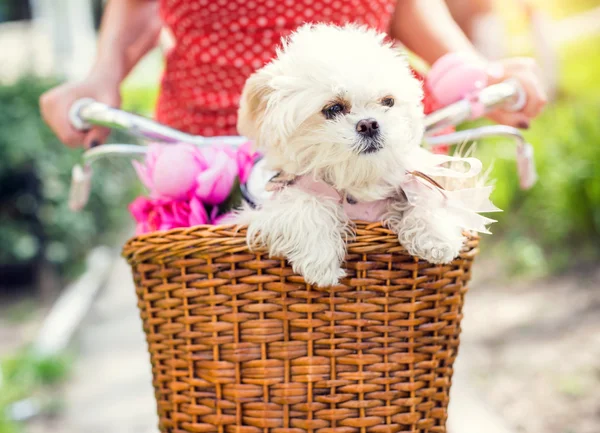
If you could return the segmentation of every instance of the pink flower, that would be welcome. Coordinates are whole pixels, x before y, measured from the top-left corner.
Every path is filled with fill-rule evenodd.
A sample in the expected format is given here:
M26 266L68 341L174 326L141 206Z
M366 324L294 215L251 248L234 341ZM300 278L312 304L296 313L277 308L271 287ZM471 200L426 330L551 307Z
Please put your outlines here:
M154 207L151 200L145 197L137 197L129 206L129 210L136 222L136 235L147 233L157 229L154 228L158 225L154 219L156 215L152 212Z
M212 225L219 225L232 223L233 219L234 219L235 213L230 211L221 215L219 215L219 210L216 206L212 211L210 215L210 220Z
M255 161L257 154L253 149L252 142L248 141L238 148L236 157L238 168L238 173L240 181L242 184L246 183L251 171Z
M214 225L218 225L231 224L234 220L234 212L230 212L225 214L218 216L213 219L211 223Z
M133 161L132 164L140 180L144 186L150 190L154 189L153 188L153 174L157 159L163 150L163 146L159 144L150 144L146 153L144 163L137 161Z
M180 227L188 227L197 225L208 224L208 216L204 207L198 198L193 196L188 199L178 200L151 199L144 197L139 197L129 205L129 210L137 223L136 230L137 235L160 230L168 230Z
M222 203L229 197L236 178L238 175L238 170L234 152L230 148L213 146L206 148L199 149L197 156L203 167L196 177L196 184L195 195L201 199L204 203L211 205L216 205Z
M208 224L209 220L208 215L204 206L202 202L196 197L190 197L192 198L188 201L189 205L188 223L187 226L188 227L199 225Z
M218 215L221 210L218 206L228 200L237 177L242 183L246 182L253 166L256 156L249 141L236 150L227 146L215 146L200 148L185 144L150 144L144 163L134 162L134 167L140 179L150 193L150 197L139 197L128 207L137 224L136 233L141 234L161 230L207 224L211 221L215 224L225 223L231 214ZM207 213L207 209L211 210L210 217Z
M216 205L225 201L231 192L236 177L240 176L240 170L238 166L238 152L226 146L213 146L205 148L198 148L194 146L185 144L151 144L144 163L134 162L134 167L141 181L150 192L150 196L154 198L183 199L191 192L195 191L195 195L207 204ZM249 172L244 161L244 173Z
M144 165L134 160L133 165L141 181L149 190L152 197L163 197L175 199L184 198L195 185L196 174L202 169L195 156L197 150L195 146L183 144L170 145L150 144Z

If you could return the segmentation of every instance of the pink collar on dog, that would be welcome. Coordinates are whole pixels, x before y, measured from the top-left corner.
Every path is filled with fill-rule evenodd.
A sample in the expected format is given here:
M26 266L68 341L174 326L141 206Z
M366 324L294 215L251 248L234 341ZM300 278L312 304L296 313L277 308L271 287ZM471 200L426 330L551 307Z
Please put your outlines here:
M288 186L293 186L312 195L333 200L342 204L344 210L349 219L371 222L381 221L386 211L388 200L384 199L368 202L358 202L346 193L337 190L332 186L321 180L317 180L309 176L296 176L283 173L279 173L268 182L267 191L280 191Z
M480 161L474 158L465 158L431 154L420 148L410 155L406 155L407 164L404 178L400 180L396 190L402 191L404 197L411 206L426 210L433 218L437 218L441 221L452 219L457 226L465 230L483 233L490 233L486 226L495 221L479 214L481 213L501 211L490 202L490 197L493 187L480 184L477 180L481 172L482 165ZM315 179L309 176L297 176L284 173L280 173L271 179L267 185L267 191L280 191L292 185L310 194L331 199L342 204L345 212L350 219L372 222L381 221L385 215L389 199L358 203L342 191L337 190L324 181ZM453 187L445 189L434 180L442 178ZM443 167L449 162L452 167ZM469 168L460 168L465 165Z

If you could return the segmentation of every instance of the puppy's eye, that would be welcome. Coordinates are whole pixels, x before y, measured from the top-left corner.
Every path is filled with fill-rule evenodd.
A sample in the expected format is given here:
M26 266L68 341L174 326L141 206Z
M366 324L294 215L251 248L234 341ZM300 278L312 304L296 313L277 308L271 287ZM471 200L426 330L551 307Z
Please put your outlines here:
M345 112L345 108L342 104L338 103L335 104L327 107L325 107L322 111L324 115L327 119L332 119L337 116L344 113Z
M395 102L393 98L391 97L387 97L383 99L382 98L381 104L384 106L390 107L394 106L394 102Z

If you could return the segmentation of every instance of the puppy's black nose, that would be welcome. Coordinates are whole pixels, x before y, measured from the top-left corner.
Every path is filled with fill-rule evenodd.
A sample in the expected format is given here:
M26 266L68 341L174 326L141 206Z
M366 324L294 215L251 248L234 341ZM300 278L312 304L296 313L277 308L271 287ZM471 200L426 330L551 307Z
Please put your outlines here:
M368 137L372 137L376 136L379 132L379 126L377 120L371 118L361 120L357 123L356 128L357 132L362 135Z

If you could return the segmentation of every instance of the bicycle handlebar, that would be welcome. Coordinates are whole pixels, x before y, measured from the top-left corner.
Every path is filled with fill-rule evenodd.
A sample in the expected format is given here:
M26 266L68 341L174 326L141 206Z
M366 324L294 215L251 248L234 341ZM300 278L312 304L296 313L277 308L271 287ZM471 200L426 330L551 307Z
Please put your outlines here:
M425 117L425 124L426 134L430 134L451 126L455 126L467 120L481 117L491 110L503 104L507 104L506 109L513 111L519 111L526 105L526 94L520 83L514 80L507 80L507 81L486 87L470 98L466 98L438 110L430 114Z
M112 107L88 98L75 101L70 110L69 118L73 127L81 131L89 130L92 125L102 126L114 129L123 130L132 135L153 141L159 141L169 143L187 143L199 146L207 146L215 142L224 143L231 145L239 145L248 140L243 137L236 136L210 137L197 136L185 133L147 118Z
M235 146L247 141L247 138L236 136L209 137L196 136L182 132L141 116L114 108L91 99L82 99L75 102L71 108L69 116L72 125L77 129L83 131L88 130L93 125L103 126L108 128L124 130L131 134L148 140L172 143L188 143L200 146L205 146L217 142ZM508 108L517 111L523 107L525 100L524 93L520 85L515 82L508 81L484 88L471 99L463 99L426 116L425 121L426 134L430 134L444 128L457 125L470 118L477 117L498 106L516 99Z
M500 125L483 127L470 130L435 136L431 135L442 129L459 124L466 120L480 117L492 109L504 104L508 104L507 109L515 111L522 109L526 101L525 93L517 81L507 81L484 88L476 94L447 106L425 117L425 142L431 146L458 143L488 136L509 136L518 141L518 157L533 165L531 146L527 144L518 129ZM234 136L208 137L196 136L182 132L141 116L108 106L92 99L81 99L74 103L69 113L70 122L76 129L84 131L96 125L125 131L130 134L149 140L170 143L188 143L203 147L218 143L236 147L248 141L246 137ZM91 162L109 156L133 156L145 153L146 148L138 145L110 144L87 150L83 155L82 164L74 167L70 201L71 209L81 209L88 200L91 176ZM520 176L522 188L527 189L535 182L535 170L532 166L519 172L534 173Z

